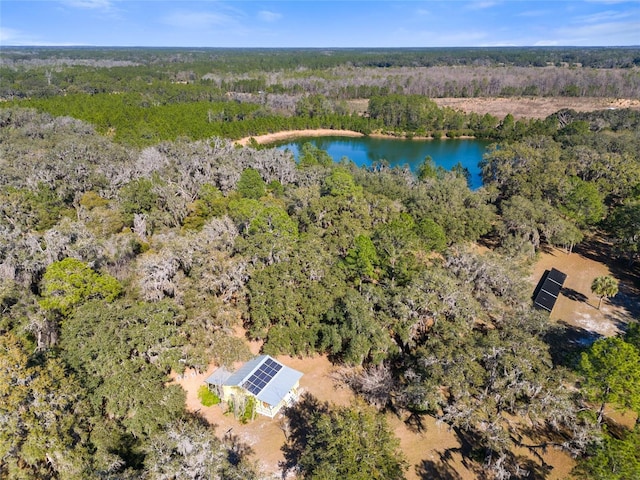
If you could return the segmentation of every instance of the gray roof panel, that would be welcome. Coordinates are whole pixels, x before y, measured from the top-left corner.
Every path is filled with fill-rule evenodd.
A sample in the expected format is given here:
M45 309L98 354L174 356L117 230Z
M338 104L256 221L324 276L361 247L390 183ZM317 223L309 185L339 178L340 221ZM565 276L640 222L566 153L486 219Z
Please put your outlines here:
M261 391L257 396L258 399L270 405L275 406L280 402L295 385L303 375L302 373L286 366L285 365Z
M234 373L225 381L224 385L229 386L238 386L242 385L251 374L255 370L259 367L268 356L266 355L261 355L252 359L247 362Z
M548 279L553 282L562 286L567 277L567 275L560 271L554 268L553 267L547 276L547 280Z
M208 384L219 385L223 385L228 378L233 374L224 367L220 367L213 372L204 382Z

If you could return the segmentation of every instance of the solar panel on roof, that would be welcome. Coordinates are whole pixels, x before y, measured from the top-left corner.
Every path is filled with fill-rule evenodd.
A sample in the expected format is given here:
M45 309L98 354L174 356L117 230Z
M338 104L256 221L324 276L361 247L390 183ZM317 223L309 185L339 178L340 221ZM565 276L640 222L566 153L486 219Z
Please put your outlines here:
M545 292L540 292L536 298L535 303L537 306L541 307L550 312L555 304L557 297L549 294Z
M546 279L541 288L541 290L546 292L555 297L557 297L562 289L562 285L555 282L549 279Z
M252 373L248 379L244 382L242 386L254 395L258 395L280 370L282 365L270 359L266 359L255 372Z
M547 279L549 280L560 285L564 285L563 284L566 279L567 275L554 268L553 267L549 273L548 272Z
M550 271L546 271L541 279L537 288L534 303L537 306L551 312L562 289L563 284L566 278L566 274L562 273L554 268Z
M253 385L249 385L247 389L253 394L256 395L261 391L260 387L252 384Z

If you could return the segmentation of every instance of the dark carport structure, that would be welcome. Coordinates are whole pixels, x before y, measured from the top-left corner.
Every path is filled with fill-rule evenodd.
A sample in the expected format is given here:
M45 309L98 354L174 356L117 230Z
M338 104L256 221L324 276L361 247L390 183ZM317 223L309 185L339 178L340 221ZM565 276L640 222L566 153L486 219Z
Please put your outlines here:
M552 267L551 271L547 270L540 280L534 296L534 305L551 312L561 291L567 275Z

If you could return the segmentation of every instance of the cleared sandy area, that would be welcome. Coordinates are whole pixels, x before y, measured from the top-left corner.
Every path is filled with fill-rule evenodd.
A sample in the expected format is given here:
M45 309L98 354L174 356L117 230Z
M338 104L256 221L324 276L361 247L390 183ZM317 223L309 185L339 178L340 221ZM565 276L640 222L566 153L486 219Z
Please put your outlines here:
M483 115L487 113L499 118L503 118L510 113L517 119L524 118L544 118L562 109L572 109L579 112L607 109L619 109L628 108L640 110L640 100L636 99L607 98L595 97L510 97L506 98L498 97L479 97L475 98L431 98L440 107L450 107L468 113L475 113ZM364 114L368 107L368 99L357 99L346 102L352 113Z
M563 249L550 248L541 254L530 278L531 283L535 286L545 271L555 268L568 275L563 289L550 315L550 321L569 326L577 336L584 336L585 340L619 334L633 318L640 308L640 299L634 275L624 264L612 261L607 255L611 253L604 244L595 241L581 246L574 252L568 255ZM598 309L599 297L591 292L591 284L596 277L606 275L612 276L619 281L619 293L611 299L604 299L600 309Z
M274 479L283 479L281 463L284 459L281 449L286 440L282 414L273 419L259 416L254 420L244 425L239 422L220 405L204 408L197 397L197 390L218 366L212 363L204 373L188 370L184 375L174 376L174 383L181 385L187 393L186 405L188 410L198 413L210 423L219 437L232 437L238 442L244 445L263 473ZM473 465L463 458L461 444L455 432L446 425L429 416L423 418L419 429L410 425L396 415L389 413L387 419L391 429L399 440L401 449L408 463L406 478L410 480L418 480L426 478L454 478L460 480L478 480L478 472L472 469ZM304 374L300 382L303 391L308 392L320 400L329 402L335 405L349 405L354 397L350 390L340 386L340 382L335 379L335 368L324 355L303 359L279 355L278 360ZM574 464L573 460L562 452L550 448L544 455L545 461L552 469L547 479L554 480L566 478ZM526 451L517 453L529 457Z
M578 246L574 253L568 254L562 249L549 248L541 253L529 279L533 289L545 271L555 268L567 274L563 289L549 317L551 323L566 327L566 344L588 344L600 338L621 334L630 322L635 322L640 314L640 296L638 272L633 269L623 260L614 260L611 255L612 247L600 239L591 239ZM619 293L612 298L604 300L598 310L599 297L591 292L591 284L596 277L605 275L611 276L619 282ZM617 411L613 405L608 405L605 410L605 415L611 420L627 428L633 428L637 416L631 412Z
M276 478L282 478L280 464L284 459L281 449L286 440L281 415L273 419L258 415L255 420L243 425L230 414L226 414L224 404L204 407L197 397L197 390L204 384L204 380L218 367L212 363L205 372L200 373L190 370L183 375L174 378L174 382L182 386L187 394L186 406L189 411L197 412L215 428L217 437L232 436L250 448L251 458L257 461L262 471ZM303 373L300 383L302 390L310 393L322 401L329 401L338 405L348 405L354 397L349 390L338 387L331 375L334 368L325 355L303 359L280 355L277 359L284 364Z
M286 442L282 414L273 419L259 416L253 421L243 425L230 414L226 414L223 406L204 407L197 397L197 391L207 377L218 367L212 363L206 372L200 373L189 370L173 380L185 389L187 397L187 409L200 414L213 426L218 437L231 436L247 447L252 459L257 462L263 473L274 479L282 479L282 470L280 464L284 459L281 448ZM461 445L456 433L445 424L438 422L432 417L424 417L420 430L408 425L404 420L392 414L386 414L391 429L400 442L401 449L408 461L407 480L417 480L427 478L455 478L459 480L473 480L480 477L463 458ZM334 367L324 355L304 359L280 356L279 361L302 372L301 388L319 399L337 405L347 405L354 399L352 394L347 388L341 388L333 376ZM553 468L548 478L552 480L566 478L575 462L562 452L551 449L544 454L545 461ZM526 455L524 451L518 454Z
M286 440L283 425L283 418L280 414L274 419L258 416L255 420L243 425L230 414L226 414L223 406L204 407L197 397L197 391L207 377L218 367L212 363L206 372L200 373L189 370L179 377L174 376L174 381L185 389L187 397L187 409L193 412L197 412L211 424L219 437L230 436L249 447L252 459L256 461L263 472L273 478L282 479L281 463L284 459L281 449ZM474 480L477 476L465 467L460 452L461 446L455 433L444 424L438 423L433 417L425 417L421 432L408 427L406 423L394 415L388 414L388 420L391 428L400 441L401 449L407 458L409 465L406 477L410 480L425 478L423 473L450 470L455 470L460 476L460 480ZM320 400L329 402L335 405L348 405L354 398L350 390L340 387L333 377L334 367L325 356L300 359L287 356L278 356L278 361L304 373L300 383L303 391L310 393Z

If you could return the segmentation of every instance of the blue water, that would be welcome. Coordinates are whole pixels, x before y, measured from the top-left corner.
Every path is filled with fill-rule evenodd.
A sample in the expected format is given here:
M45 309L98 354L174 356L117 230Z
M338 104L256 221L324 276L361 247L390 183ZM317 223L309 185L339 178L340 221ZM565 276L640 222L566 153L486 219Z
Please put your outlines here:
M300 138L285 144L276 145L280 149L290 149L297 160L302 145L307 142L313 143L317 147L326 151L337 163L345 157L359 166L370 167L376 162L387 161L390 167L401 167L408 166L414 173L427 156L431 157L436 165L449 170L459 162L470 171L469 185L471 189L476 189L483 185L479 163L486 148L490 142L471 139L415 140L388 138L329 136L331 137Z

